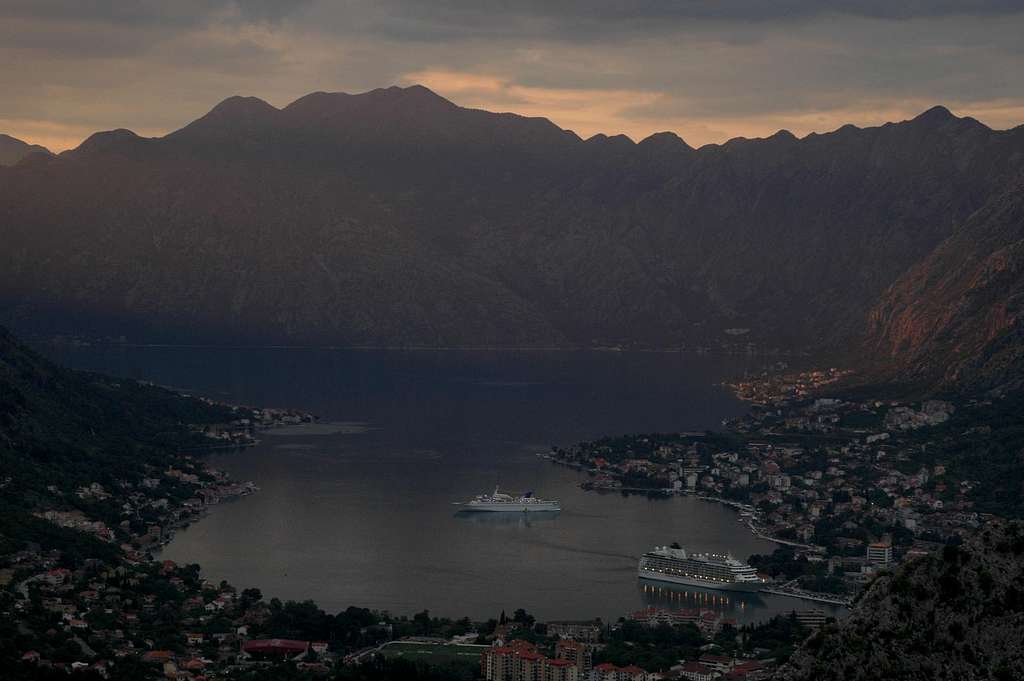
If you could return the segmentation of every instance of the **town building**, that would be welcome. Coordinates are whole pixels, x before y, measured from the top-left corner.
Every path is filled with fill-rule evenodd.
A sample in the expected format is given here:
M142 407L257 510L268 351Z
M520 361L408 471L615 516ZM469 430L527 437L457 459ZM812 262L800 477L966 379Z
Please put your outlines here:
M259 639L244 642L242 646L242 653L248 657L262 659L282 658L293 659L306 654L309 649L309 642L289 639Z
M692 661L684 663L679 669L680 676L691 681L711 681L718 676L718 672L699 662Z
M560 638L572 639L578 642L595 643L599 640L602 628L600 621L559 621L546 623L548 636L557 636Z
M583 643L570 639L562 639L557 642L555 648L555 657L558 659L566 660L573 664L579 669L581 673L588 673L592 666L592 652L589 646Z
M649 677L646 671L633 665L625 667L619 667L611 663L606 662L598 665L593 668L586 677L587 681L648 681Z
M480 661L482 677L487 681L581 681L585 678L579 666L569 659L562 658L550 659L539 653L534 645L527 642L518 640L502 646L494 646L482 652ZM564 651L575 651L572 647L564 646Z
M815 629L819 628L825 624L826 618L825 612L819 609L806 610L795 611L795 616L798 622L803 626L811 629Z
M891 565L893 561L893 553L892 544L888 542L873 543L868 545L866 555L867 561L874 565L882 567L887 567Z

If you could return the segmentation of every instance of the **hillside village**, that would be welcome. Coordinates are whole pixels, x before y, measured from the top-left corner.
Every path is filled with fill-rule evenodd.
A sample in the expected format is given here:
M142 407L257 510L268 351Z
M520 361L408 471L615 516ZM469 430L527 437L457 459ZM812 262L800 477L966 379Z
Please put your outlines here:
M64 671L76 678L128 679L161 678L188 681L222 678L276 678L284 670L305 677L359 673L373 660L402 660L404 646L427 646L427 663L410 669L434 669L432 656L453 646L472 661L447 670L457 678L520 681L534 665L552 679L600 681L646 681L664 678L702 678L707 672L752 681L765 676L810 629L826 621L820 611L800 610L798 619L742 628L718 611L649 609L623 615L618 622L536 622L524 613L485 622L433 618L424 612L409 619L355 607L330 616L311 603L265 601L259 590L206 581L197 565L179 565L155 556L176 529L197 520L213 506L259 491L252 483L235 481L194 455L178 455L162 470L152 468L142 477L109 485L93 482L76 486L63 504L35 512L36 519L71 533L64 549L44 549L31 543L0 558L1 655L15 666L20 678L45 678ZM311 416L286 411L254 410L230 423L201 428L211 445L249 446L260 428L312 420ZM51 499L61 498L61 489L51 489Z
M726 424L724 432L630 435L553 449L548 458L586 472L582 485L599 492L691 495L735 507L753 532L780 544L774 555L750 557L750 562L771 579L774 592L795 596L792 615L742 627L718 611L651 608L623 615L617 622L536 622L522 611L485 622L436 618L424 612L410 618L354 607L330 616L312 603L265 601L259 590L204 580L198 566L159 561L154 554L176 529L199 518L213 506L258 490L208 467L198 454L181 454L135 478L49 490L49 498L65 500L34 511L35 519L64 533L64 550L27 545L0 557L0 611L4 615L0 651L26 680L64 671L82 678L163 678L184 681L330 676L340 679L363 679L375 669L402 670L411 678L568 681L765 680L810 632L830 621L810 600L846 603L870 580L901 562L956 542L990 519L995 508L1015 512L1000 495L1000 456L988 456L982 467L951 444L969 437L973 453L1004 437L999 414L1018 408L1012 396L992 395L985 399L912 403L813 397L808 391L835 378L835 372L824 372L736 388L752 402L749 413ZM280 410L244 410L233 422L197 427L209 447L245 447L255 441L259 429L313 420L310 415Z
M954 404L943 400L903 403L878 399L859 400L812 396L846 375L834 369L734 384L737 395L751 403L747 414L725 423L725 432L627 435L551 449L548 459L587 472L583 487L600 492L644 493L654 496L686 494L734 506L753 533L780 544L775 556L756 556L751 562L781 582L790 582L795 591L853 595L876 574L900 561L933 551L949 541L968 536L993 515L992 491L977 478L983 471L965 465L959 452L950 447L965 413L973 423L983 423L986 411L1009 407L997 397ZM995 440L991 427L974 425L967 428L975 438Z

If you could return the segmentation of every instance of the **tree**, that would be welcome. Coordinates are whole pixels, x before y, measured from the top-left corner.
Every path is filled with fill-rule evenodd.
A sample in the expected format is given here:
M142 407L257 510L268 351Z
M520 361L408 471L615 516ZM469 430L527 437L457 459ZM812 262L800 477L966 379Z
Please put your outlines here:
M530 628L534 623L536 619L522 608L514 610L513 621L524 625Z

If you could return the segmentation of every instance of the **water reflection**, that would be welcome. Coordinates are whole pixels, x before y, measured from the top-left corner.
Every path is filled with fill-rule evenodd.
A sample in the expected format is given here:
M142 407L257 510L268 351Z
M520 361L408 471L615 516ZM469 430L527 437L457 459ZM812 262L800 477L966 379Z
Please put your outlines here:
M749 608L765 606L765 600L756 592L729 592L696 588L691 586L674 585L645 579L638 579L638 586L643 602L649 606L673 610L691 609L712 610L721 613L730 613L739 616Z
M587 493L578 486L587 477L535 456L540 451L607 434L703 430L745 410L720 383L737 371L730 360L671 353L491 352L401 352L302 350L93 347L67 349L60 359L75 366L186 387L191 392L245 404L288 406L319 414L321 428L261 435L261 444L243 451L210 456L209 462L241 480L253 480L261 490L238 504L222 504L189 530L178 532L161 557L202 566L208 579L258 587L268 596L301 601L312 597L330 613L355 605L410 615L426 608L439 615L485 619L522 606L539 619L614 619L646 606L636 585L637 557L667 539L742 556L771 553L773 546L751 535L730 510L689 497L652 501L643 496ZM490 490L498 479L510 490L536 489L564 503L562 514L453 515L470 491ZM777 611L770 596L766 608L747 608L748 620Z
M540 511L508 513L492 513L461 510L453 514L457 519L482 525L531 527L536 523L545 523L555 519L559 516L559 511Z

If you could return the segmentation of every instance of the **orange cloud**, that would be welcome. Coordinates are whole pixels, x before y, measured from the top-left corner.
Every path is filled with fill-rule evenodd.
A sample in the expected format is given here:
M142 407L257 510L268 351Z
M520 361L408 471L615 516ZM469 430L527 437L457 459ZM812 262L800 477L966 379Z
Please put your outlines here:
M0 130L27 143L43 145L52 151L57 152L76 147L95 130L86 130L83 126L64 124L42 120L10 119L0 119Z
M674 131L695 148L710 143L721 143L736 137L767 137L784 128L801 137L813 132L828 132L848 123L862 127L909 119L938 103L945 103L958 116L971 116L996 129L1005 129L1024 123L1024 102L1007 99L973 102L938 102L919 98L889 99L863 99L852 105L841 103L816 110L801 109L742 115L703 114L699 115L672 114L689 109L687 97L656 90L540 87L520 84L510 77L442 69L427 69L407 73L399 79L404 84L423 84L462 106L548 118L561 127L572 130L584 138L597 134L624 134L638 141L656 132ZM41 144L56 152L75 147L97 130L84 124L22 118L0 118L0 130L30 143ZM186 123L189 116L165 128L135 127L126 118L135 112L106 112L103 103L93 103L88 111L90 119L105 114L144 136L161 135ZM196 115L202 114L205 103L197 105ZM289 100L281 97L279 103L283 105Z
M524 115L545 117L585 138L598 133L627 135L637 141L662 130L675 132L693 146L724 142L737 137L767 137L784 128L799 137L815 132L828 132L849 123L861 127L877 126L890 121L908 120L939 102L928 100L862 101L856 106L840 106L819 110L797 110L737 116L723 115L693 116L656 114L660 104L671 110L685 110L686 98L659 91L620 89L585 89L551 88L521 85L506 77L438 69L428 69L404 74L401 82L422 84L464 106L495 111L510 111ZM1006 100L992 102L946 103L958 116L972 116L999 130L1024 122L1024 103Z
M561 127L572 130L584 138L600 133L623 133L635 138L646 136L648 126L636 125L628 121L624 112L633 107L654 105L664 96L661 92L624 89L586 89L550 88L521 85L502 77L441 70L425 70L405 74L401 80L407 84L419 83L464 106L495 111L509 111L523 115L549 118Z

